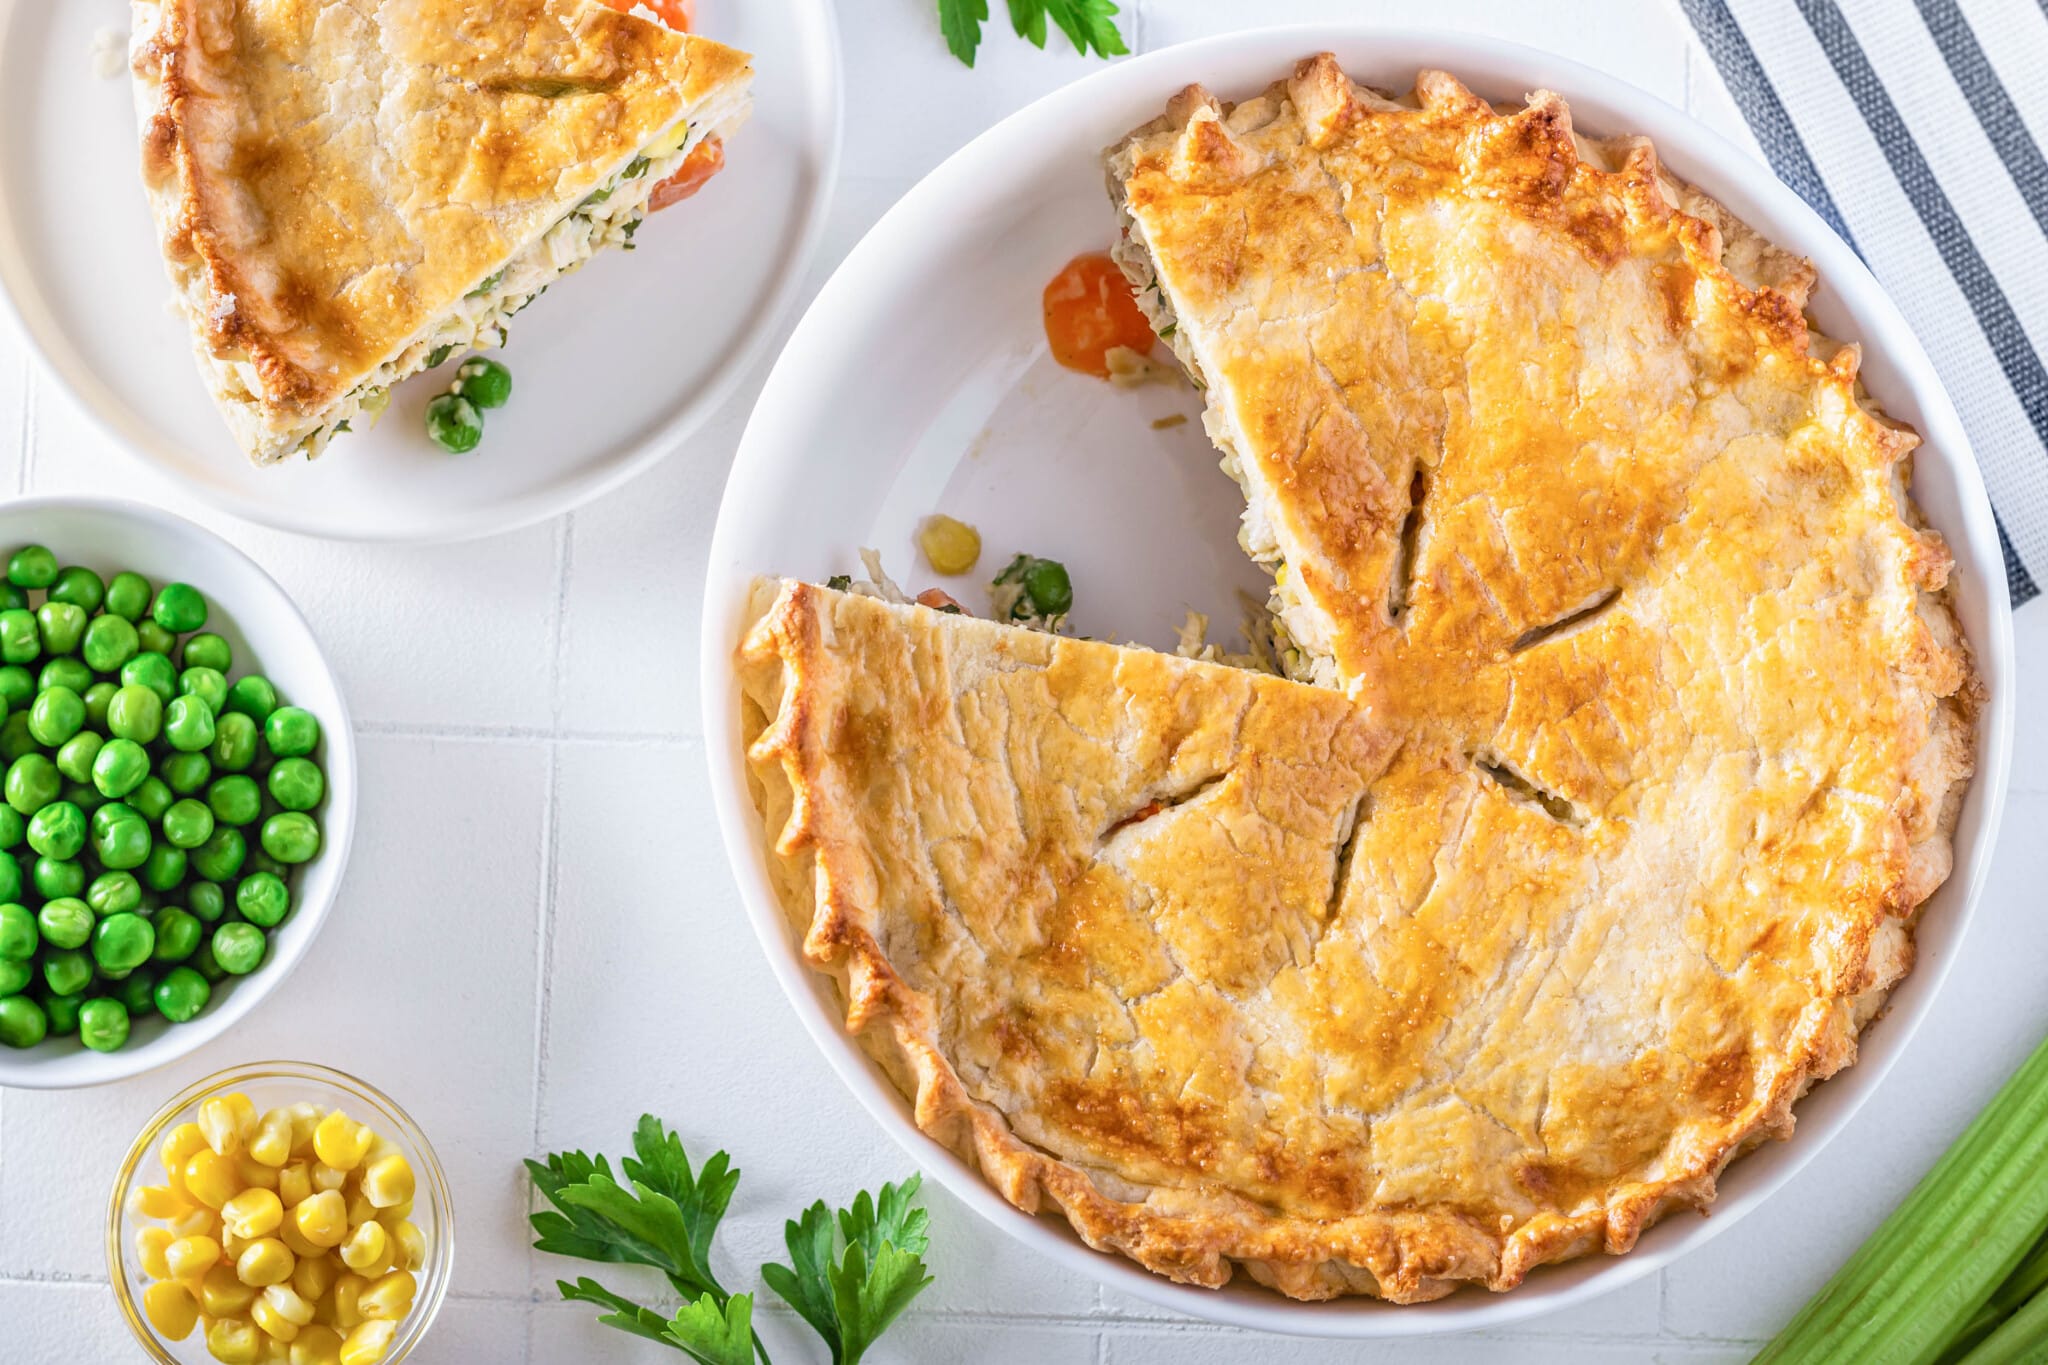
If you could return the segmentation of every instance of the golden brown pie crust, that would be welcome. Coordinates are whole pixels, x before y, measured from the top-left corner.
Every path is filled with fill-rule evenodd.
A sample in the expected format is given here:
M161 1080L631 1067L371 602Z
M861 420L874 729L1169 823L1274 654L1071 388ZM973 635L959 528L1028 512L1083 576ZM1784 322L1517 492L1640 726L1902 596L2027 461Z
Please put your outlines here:
M1597 1250L1622 1253L1668 1208L1708 1205L1724 1164L1757 1140L1790 1134L1796 1098L1854 1058L1857 1033L1912 961L1911 917L1947 873L1981 693L1945 594L1950 557L1905 494L1911 434L1876 417L1856 386L1856 352L1809 333L1801 309L1812 273L1658 170L1646 142L1580 145L1556 95L1499 115L1443 73L1422 73L1412 104L1360 91L1324 56L1235 110L1194 89L1112 154L1112 184L1210 398L1209 421L1255 504L1252 551L1285 560L1306 642L1338 685L1324 689L785 584L760 611L740 654L757 794L808 959L844 982L850 1028L914 1099L916 1119L1025 1211L1057 1206L1086 1240L1186 1283L1222 1285L1237 1267L1293 1296L1430 1300L1468 1282L1507 1290L1536 1266ZM1420 474L1420 525L1401 549Z

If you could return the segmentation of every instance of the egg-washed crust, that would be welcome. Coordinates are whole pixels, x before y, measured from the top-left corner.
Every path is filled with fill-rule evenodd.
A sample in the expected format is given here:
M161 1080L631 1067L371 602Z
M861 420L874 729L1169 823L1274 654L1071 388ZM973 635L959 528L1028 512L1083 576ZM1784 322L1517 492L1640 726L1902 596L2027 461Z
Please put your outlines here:
M730 95L752 77L746 54L589 0L134 0L133 70L142 129L143 173L169 270L190 324L204 375L240 444L261 462L287 454L310 424L602 184L683 113Z

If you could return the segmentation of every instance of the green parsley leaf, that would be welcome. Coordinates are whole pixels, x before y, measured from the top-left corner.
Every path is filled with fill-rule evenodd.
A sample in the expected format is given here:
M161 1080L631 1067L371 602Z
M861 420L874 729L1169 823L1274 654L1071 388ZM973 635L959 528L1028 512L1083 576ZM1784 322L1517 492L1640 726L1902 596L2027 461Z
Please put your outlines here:
M1048 35L1048 19L1065 34L1077 53L1108 57L1128 53L1114 20L1119 8L1110 0L1006 0L1011 24L1016 34L1042 50ZM972 68L988 12L986 0L938 0L940 25L949 50L958 59Z
M556 1281L563 1301L584 1302L614 1310L598 1318L599 1322L664 1345L671 1344L667 1335L670 1324L658 1314L612 1293L591 1279L584 1277L571 1284L565 1281Z
M725 1303L722 1311L716 1299L707 1293L695 1301L684 1303L667 1325L667 1338L703 1365L752 1365L754 1344L751 1327L752 1296L744 1293L732 1295Z
M635 1158L622 1158L621 1166L626 1176L640 1187L653 1190L673 1202L686 1227L695 1265L703 1269L708 1280L710 1240L728 1207L741 1175L723 1150L714 1154L695 1177L679 1136L665 1129L652 1115L643 1116L634 1136Z
M840 1265L828 1272L841 1328L841 1351L835 1355L845 1365L857 1365L866 1350L923 1289L933 1282L919 1256L884 1242L871 1264L860 1244L849 1245Z
M834 1223L825 1203L820 1199L803 1212L800 1219L785 1223L785 1238L793 1268L771 1262L761 1267L762 1278L775 1293L791 1305L832 1349L834 1365L840 1365L838 1318L826 1273L831 1264L834 1241Z
M844 1248L834 1261L834 1223L821 1200L805 1211L800 1220L786 1223L785 1238L792 1265L763 1265L762 1279L807 1321L831 1349L833 1365L857 1365L865 1352L931 1280L920 1257L928 1247L928 1213L911 1205L921 1179L914 1175L900 1185L885 1184L878 1198L860 1191L851 1208L838 1211L836 1226Z

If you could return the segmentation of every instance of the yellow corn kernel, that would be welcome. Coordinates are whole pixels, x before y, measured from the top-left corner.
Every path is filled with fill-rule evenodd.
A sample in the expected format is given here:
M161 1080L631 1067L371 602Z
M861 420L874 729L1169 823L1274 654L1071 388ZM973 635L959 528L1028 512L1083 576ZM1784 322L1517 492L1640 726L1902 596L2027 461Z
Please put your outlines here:
M397 1249L394 1263L397 1267L410 1271L417 1271L423 1266L425 1259L425 1239L420 1229L409 1220L399 1222L391 1232L391 1238Z
M303 1328L292 1343L288 1359L290 1365L339 1365L343 1338L331 1327L319 1323Z
M359 1190L351 1195L346 1190L342 1191L348 1199L347 1208L347 1218L352 1227L368 1222L377 1221L377 1207ZM352 1179L360 1176L361 1170L350 1174Z
M224 1223L234 1235L244 1238L259 1238L269 1235L279 1227L284 1217L283 1205L278 1195L269 1189L253 1188L244 1191L228 1201L221 1210Z
M248 1144L248 1155L258 1162L273 1168L282 1167L289 1161L293 1144L293 1123L290 1115L285 1109L272 1109L262 1115Z
M293 1125L292 1147L295 1155L303 1152L310 1153L315 1131L325 1112L316 1104L310 1101L299 1101L287 1107L286 1112Z
M303 1327L313 1322L313 1306L290 1286L283 1283L265 1288L259 1300L268 1303L275 1312L295 1327Z
M352 1329L343 1343L339 1358L342 1365L378 1365L384 1358L396 1333L397 1325L395 1321L376 1320L362 1322Z
M219 1239L227 1260L232 1261L238 1260L243 1251L253 1242L258 1239L241 1236L224 1226Z
M399 1223L409 1220L414 1210L414 1201L409 1199L399 1203L379 1209L377 1213L377 1220L385 1224L388 1230L394 1230Z
M360 1164L367 1152L375 1135L367 1126L358 1123L341 1110L337 1109L327 1114L316 1127L314 1134L314 1150L322 1163L337 1170L350 1171Z
M268 1336L280 1341L288 1343L297 1336L298 1325L289 1321L263 1297L259 1296L252 1305L250 1311L250 1320Z
M411 1166L403 1155L395 1153L374 1160L365 1170L362 1181L362 1193L371 1203L379 1208L389 1207L412 1200L415 1192L415 1179Z
M245 1284L259 1288L281 1283L289 1279L296 1265L296 1258L281 1240L274 1238L263 1238L249 1244L241 1253L235 1264L236 1275Z
M933 514L922 523L916 535L918 545L935 571L942 575L953 576L969 572L978 560L981 549L981 537L974 527L944 514Z
M201 1277L221 1262L223 1251L222 1245L210 1236L200 1235L178 1239L169 1245L165 1253L169 1275L181 1280Z
M369 1281L352 1273L344 1273L337 1277L331 1292L333 1311L333 1325L344 1332L351 1330L363 1320L360 1304L360 1294L370 1286Z
M285 1340L263 1333L261 1337L258 1360L264 1365L288 1365L290 1346Z
M185 1184L190 1197L196 1202L214 1210L220 1209L243 1188L233 1162L209 1149L201 1150L190 1158L184 1172Z
M258 1188L275 1191L279 1183L280 1175L279 1170L258 1161L245 1152L234 1160L236 1169L244 1185L250 1188Z
M169 1220L180 1216L192 1207L188 1201L166 1186L145 1186L137 1189L131 1200L131 1210L139 1216L156 1220Z
M248 1320L237 1318L219 1318L209 1324L205 1334L207 1349L217 1360L227 1365L255 1365L260 1355L259 1332Z
M159 1156L166 1172L181 1172L189 1157L208 1144L200 1126L192 1121L177 1125L168 1131L160 1143Z
M239 1154L242 1149L243 1139L241 1117L233 1102L234 1096L223 1096L210 1099L201 1104L198 1115L198 1124L208 1147L218 1155L228 1157Z
M403 1270L392 1270L372 1282L358 1297L358 1310L366 1320L400 1321L410 1311L417 1291L417 1283L413 1275Z
M295 1216L287 1216L276 1233L296 1257L303 1258L324 1259L330 1249L316 1244L307 1239L301 1231Z
M324 1162L316 1160L312 1164L310 1170L310 1179L315 1192L341 1191L348 1182L348 1172L331 1166Z
M299 1296L310 1304L318 1301L327 1293L340 1272L331 1258L318 1254L299 1258L290 1283Z
M186 1286L173 1282L158 1282L148 1286L143 1292L143 1306L145 1314L156 1331L167 1340L181 1341L191 1333L198 1319L198 1304Z
M193 1206L184 1214L166 1224L176 1237L201 1236L211 1236L219 1232L219 1221L214 1211L201 1206Z
M245 1312L254 1299L256 1290L239 1280L232 1265L220 1264L205 1273L198 1294L201 1310L210 1317L225 1318Z
M331 1248L339 1245L347 1237L346 1201L338 1191L328 1190L312 1196L293 1209L293 1220L302 1236L317 1247Z
M295 1206L313 1193L310 1162L302 1160L294 1160L280 1170L277 1191L283 1204L288 1208Z
M373 1220L357 1226L340 1248L340 1258L349 1268L368 1277L375 1278L390 1268L394 1249L392 1242L382 1225Z
M175 1235L166 1227L151 1226L138 1229L134 1239L137 1259L145 1275L152 1279L164 1279L170 1275L166 1260L165 1251L175 1239Z

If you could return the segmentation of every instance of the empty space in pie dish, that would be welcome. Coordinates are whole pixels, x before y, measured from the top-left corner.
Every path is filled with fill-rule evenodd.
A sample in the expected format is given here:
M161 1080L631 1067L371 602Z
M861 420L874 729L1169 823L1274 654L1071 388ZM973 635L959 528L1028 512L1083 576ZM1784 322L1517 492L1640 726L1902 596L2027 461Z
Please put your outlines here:
M895 207L829 283L779 362L748 430L720 518L707 589L703 658L708 758L726 842L755 927L795 1008L843 1079L914 1158L992 1221L1068 1266L1185 1313L1275 1330L1353 1337L1462 1330L1532 1316L1640 1278L1733 1222L1820 1150L1882 1077L1939 986L1982 880L2005 784L2011 722L2011 630L1996 535L1962 428L1911 333L1850 252L1751 160L1652 98L1562 59L1479 38L1389 30L1312 28L1233 36L1139 58L1052 95L968 146ZM1798 1135L1737 1160L1722 1177L1711 1220L1679 1212L1648 1231L1632 1253L1542 1268L1504 1297L1469 1291L1400 1309L1366 1299L1299 1305L1241 1281L1219 1292L1179 1286L1085 1247L1063 1224L1014 1211L969 1168L917 1131L898 1092L845 1036L835 987L810 971L768 883L760 832L743 773L733 658L754 577L859 574L858 548L872 545L904 587L943 586L975 612L987 610L981 587L1014 550L1065 559L1075 583L1074 633L1168 648L1183 609L1209 612L1219 643L1235 634L1235 594L1265 587L1235 543L1241 498L1195 420L1160 431L1156 418L1198 410L1199 394L1153 387L1124 392L1050 366L1039 331L1038 290L1072 254L1109 247L1116 228L1099 173L1101 149L1157 115L1180 87L1198 80L1227 100L1249 98L1323 48L1356 80L1404 93L1421 67L1443 67L1503 107L1542 87L1560 92L1587 135L1648 134L1668 166L1780 245L1813 259L1822 281L1809 313L1832 336L1865 343L1863 378L1887 412L1921 431L1914 497L1955 555L1954 601L1990 699L1977 720L1977 771L1954 836L1954 873L1922 910L1918 964L1862 1039L1860 1060L1800 1104ZM972 577L938 580L916 558L910 537L919 518L937 510L977 524L987 547Z

